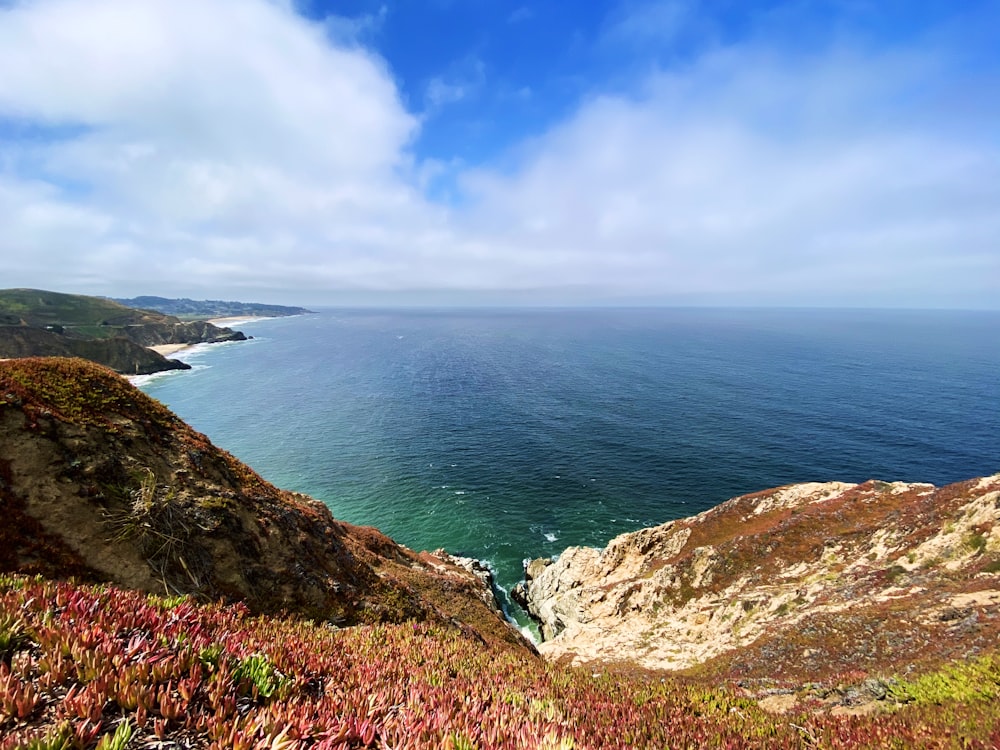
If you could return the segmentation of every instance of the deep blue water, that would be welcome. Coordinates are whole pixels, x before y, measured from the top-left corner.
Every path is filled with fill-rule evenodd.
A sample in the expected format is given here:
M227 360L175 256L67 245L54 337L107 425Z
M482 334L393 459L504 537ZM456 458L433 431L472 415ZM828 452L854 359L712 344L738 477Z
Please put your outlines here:
M317 315L259 321L238 326L255 340L200 348L183 356L196 370L153 377L141 387L274 483L321 498L341 520L375 526L415 549L445 548L491 561L506 588L521 578L521 559L557 553L570 544L602 545L620 533L704 510L735 495L793 482L880 479L946 483L1000 471L1000 312L700 310L325 311Z

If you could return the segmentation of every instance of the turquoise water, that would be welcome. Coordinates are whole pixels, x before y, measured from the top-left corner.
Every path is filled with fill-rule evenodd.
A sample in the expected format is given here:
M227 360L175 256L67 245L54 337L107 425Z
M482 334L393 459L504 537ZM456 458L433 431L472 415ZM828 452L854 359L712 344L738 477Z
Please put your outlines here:
M325 311L321 314L240 324L253 341L200 347L181 356L196 369L146 378L141 387L277 485L319 497L341 520L373 525L414 549L444 549L489 560L505 589L521 578L522 559L556 554L570 544L602 545L619 533L701 511L738 494L793 482L880 479L947 483L1000 470L1000 313L947 312L666 310Z

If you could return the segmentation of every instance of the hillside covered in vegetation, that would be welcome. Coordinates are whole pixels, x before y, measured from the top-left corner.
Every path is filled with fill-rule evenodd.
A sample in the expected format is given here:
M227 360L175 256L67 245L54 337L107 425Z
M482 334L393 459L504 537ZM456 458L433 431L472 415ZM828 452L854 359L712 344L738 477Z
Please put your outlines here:
M990 657L914 680L892 682L884 711L863 716L845 716L807 709L784 715L770 714L737 685L710 684L679 676L600 669L563 668L510 649L490 649L460 630L423 623L369 625L343 629L289 618L251 617L242 606L198 605L184 598L164 598L103 587L97 588L0 575L0 736L0 748L112 748L181 747L290 750L347 748L446 749L721 748L957 748L986 750L1000 741L995 705L997 660Z
M104 298L28 289L0 289L0 359L39 356L79 357L97 362L125 374L145 374L173 369L187 369L188 365L162 356L148 347L169 344L211 343L246 339L241 332L215 326L205 321L182 321L176 317L155 311L135 309Z
M209 319L235 317L283 317L311 313L309 309L298 307L249 302L214 300L194 300L187 298L167 298L156 296L141 296L132 298L115 298L114 301L131 308L155 311L185 319Z
M0 750L39 748L272 748L452 748L991 748L1000 745L1000 664L994 628L996 604L979 602L914 612L885 603L884 620L844 621L835 608L800 627L812 629L806 655L800 640L768 631L748 643L736 642L710 662L690 668L652 669L636 660L604 657L573 667L568 656L544 659L493 609L483 583L447 556L413 552L372 529L340 523L321 503L279 490L109 370L80 360L44 358L0 361L0 711ZM826 552L828 567L796 601L733 605L743 613L796 610L827 585L833 598L856 573L850 560L833 560L881 505L863 488L829 511L841 524L819 523L820 508L783 501L778 491L729 501L717 521L676 521L673 532L689 529L671 556L650 534L616 546L615 561L661 551L652 570L634 569L632 604L644 596L642 584L673 564L679 585L662 587L677 605L695 599L700 585L718 594L752 570L768 579L777 549L784 570ZM962 592L941 589L941 599L993 587L992 527L964 515L949 532L968 545L955 559L976 558L955 575ZM908 663L899 651L852 660L834 647L866 628L898 639L937 617L941 649L927 645ZM915 530L943 523L923 494L899 492L885 519L911 518ZM921 576L923 557L901 563L875 548L876 560L900 591L943 584ZM688 543L696 560L731 550L729 561L694 586L684 554ZM990 483L983 479L952 487L936 504L975 493ZM806 667L801 674L781 666L796 661Z

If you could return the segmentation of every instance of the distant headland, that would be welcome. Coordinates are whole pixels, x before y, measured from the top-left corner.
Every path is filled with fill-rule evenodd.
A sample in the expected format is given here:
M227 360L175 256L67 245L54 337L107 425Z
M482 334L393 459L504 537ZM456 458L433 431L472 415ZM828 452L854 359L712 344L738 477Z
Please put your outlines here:
M31 289L0 289L0 359L39 356L80 357L106 366L122 374L141 375L170 370L189 369L189 364L164 356L194 344L246 340L244 333L217 324L222 318L275 317L303 314L309 311L302 308L252 303L145 297L123 300Z
M128 307L154 311L173 316L183 320L212 320L224 318L267 317L282 317L306 314L314 312L305 308L249 302L213 300L194 300L186 298L173 299L156 296L140 296L132 298L109 298Z

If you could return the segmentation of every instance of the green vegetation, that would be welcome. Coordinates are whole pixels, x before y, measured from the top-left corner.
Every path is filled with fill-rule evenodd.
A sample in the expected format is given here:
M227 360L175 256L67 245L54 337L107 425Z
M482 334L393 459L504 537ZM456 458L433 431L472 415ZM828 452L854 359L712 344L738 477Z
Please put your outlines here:
M179 429L185 432L193 432L165 407L141 394L125 380L112 375L102 367L77 360L54 358L26 358L5 362L0 370L0 404L6 402L21 408L34 417L50 416L72 424L99 427L113 433L121 430L118 421L122 419L150 422L165 430Z
M147 322L151 320L149 313L132 309L114 301L98 297L68 294L29 289L0 289L0 316L23 320L25 324L36 327L57 326L64 328L80 328L82 334L88 337L105 337L112 334L113 327ZM151 319L161 321L167 316L155 314Z
M125 750L132 737L134 730L131 722L127 720L123 720L118 726L114 733L105 735L97 745L97 750Z
M1000 572L1000 560L992 560L982 568L982 572L989 573L991 574Z
M990 654L966 663L952 663L938 670L922 676L914 680L898 681L890 687L890 695L899 702L939 705L958 702L981 701L993 701L1000 697L1000 658L995 654Z
M271 698L289 686L289 682L277 670L264 654L253 654L239 661L233 673L233 684L239 694L250 695L255 698Z
M974 531L968 534L963 541L965 548L976 554L980 554L986 549L987 543L987 538L982 532Z
M228 317L278 317L305 314L311 312L305 308L233 301L211 300L196 301L187 298L173 299L154 296L142 296L128 299L121 298L114 300L129 307L155 311L185 319L210 319Z
M19 617L12 613L0 613L0 662L9 663L13 653L25 647L30 641L23 622Z
M901 576L905 576L908 572L905 567L898 565L891 565L885 572L886 579L890 582L896 582Z

